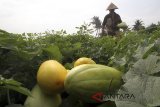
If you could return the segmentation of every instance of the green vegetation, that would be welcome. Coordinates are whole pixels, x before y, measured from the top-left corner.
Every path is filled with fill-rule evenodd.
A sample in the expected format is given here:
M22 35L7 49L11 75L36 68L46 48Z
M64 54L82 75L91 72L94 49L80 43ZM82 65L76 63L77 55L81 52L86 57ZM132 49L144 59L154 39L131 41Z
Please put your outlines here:
M143 29L136 31L127 31L121 33L121 38L110 37L106 36L102 37L95 37L91 35L91 30L86 27L90 25L83 25L77 28L80 30L75 34L66 34L64 30L57 32L47 32L39 34L34 33L14 34L6 32L7 31L0 30L0 75L7 79L11 78L24 84L22 85L31 90L36 83L36 74L41 63L49 59L53 59L58 61L64 65L68 69L73 68L74 61L80 57L87 57L91 58L98 64L108 65L109 66L114 67L121 71L125 74L123 79L125 83L124 83L123 87L130 93L132 92L135 96L137 100L131 101L115 101L117 106L118 107L123 107L125 106L132 107L125 102L131 102L132 106L140 107L151 107L160 106L160 97L159 99L160 91L160 86L159 88L160 80L160 29L159 25L153 26ZM23 104L26 98L27 97L23 95L11 90L10 93L10 97L11 103L19 104ZM62 103L61 107L74 107L76 106L83 107L83 104L79 102L73 100L73 98L67 97ZM7 104L7 93L3 92L7 90L1 87L1 80L0 83L0 106L2 107ZM118 93L124 93L124 90L120 89Z

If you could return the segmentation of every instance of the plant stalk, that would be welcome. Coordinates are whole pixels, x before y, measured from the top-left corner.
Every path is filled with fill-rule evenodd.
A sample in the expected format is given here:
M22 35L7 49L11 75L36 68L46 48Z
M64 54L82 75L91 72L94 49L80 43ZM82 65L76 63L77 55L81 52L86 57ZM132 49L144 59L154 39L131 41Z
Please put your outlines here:
M7 99L9 106L11 103L9 91L9 89L7 89Z

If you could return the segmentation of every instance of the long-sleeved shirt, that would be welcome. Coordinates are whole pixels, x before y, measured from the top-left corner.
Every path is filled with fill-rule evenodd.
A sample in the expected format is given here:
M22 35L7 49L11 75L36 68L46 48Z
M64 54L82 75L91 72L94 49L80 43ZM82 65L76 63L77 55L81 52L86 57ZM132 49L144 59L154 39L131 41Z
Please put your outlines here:
M114 13L110 13L105 16L102 24L102 27L107 29L109 33L110 32L113 33L113 36L115 32L119 30L119 27L118 29L117 25L122 22L121 18L117 13L113 12Z

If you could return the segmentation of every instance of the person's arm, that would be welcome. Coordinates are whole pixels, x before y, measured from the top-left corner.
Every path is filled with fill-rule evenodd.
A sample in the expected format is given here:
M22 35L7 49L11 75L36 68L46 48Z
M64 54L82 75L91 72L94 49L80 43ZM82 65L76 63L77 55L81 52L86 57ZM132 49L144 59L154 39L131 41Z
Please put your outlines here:
M120 15L118 15L118 24L121 23L122 23L122 21Z
M107 18L108 16L107 14L104 18L102 25L102 28L105 28L107 22Z
M104 18L102 25L102 31L103 33L107 22L107 14Z

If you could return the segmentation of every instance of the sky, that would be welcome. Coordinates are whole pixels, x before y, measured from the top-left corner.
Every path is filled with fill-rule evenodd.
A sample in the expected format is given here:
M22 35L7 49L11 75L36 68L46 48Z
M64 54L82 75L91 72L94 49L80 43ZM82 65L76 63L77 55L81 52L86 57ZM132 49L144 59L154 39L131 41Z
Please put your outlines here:
M53 30L57 31L63 29L67 31L67 33L72 33L76 32L76 28L74 27L78 27L85 23L90 23L93 16L98 16L102 22L105 16L109 12L105 10L111 2L115 4L119 9L116 10L116 14L117 12L121 17L122 21L125 22L131 27L137 19L141 19L146 27L152 23L157 23L160 19L160 10L159 6L160 4L160 0L0 0L0 29L2 29L12 33L25 33L23 32L38 33Z

